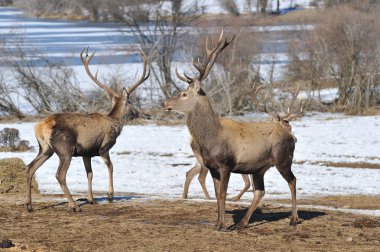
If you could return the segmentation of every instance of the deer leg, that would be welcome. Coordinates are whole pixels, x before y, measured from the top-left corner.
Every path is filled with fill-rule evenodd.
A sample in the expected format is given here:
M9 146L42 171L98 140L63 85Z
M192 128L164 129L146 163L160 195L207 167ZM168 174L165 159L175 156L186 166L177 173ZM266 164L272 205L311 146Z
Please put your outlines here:
M210 200L211 199L207 190L205 182L206 182L206 175L207 177L208 170L205 166L201 165L201 168L200 173L198 177L198 180L201 185L203 191L206 197L206 199Z
M296 225L298 221L298 216L296 202L296 178L292 172L290 166L285 166L284 168L280 166L277 166L277 168L283 177L288 183L290 189L292 201L292 214L290 218L290 225Z
M225 204L230 173L227 169L220 169L218 175L215 171L211 172L213 176L215 191L217 201L218 209L218 219L216 227L216 230L225 230Z
M87 199L88 203L92 204L96 204L96 202L93 196L92 187L92 182L93 174L91 164L91 157L87 157L83 156L83 160L87 175L88 183L88 194Z
M68 199L69 203L69 209L73 210L75 212L80 210L79 208L74 201L67 186L66 181L66 177L67 173L71 160L72 156L70 155L59 155L60 162L56 175L56 177L66 198Z
M54 151L47 144L45 148L43 148L40 144L39 151L39 152L36 158L27 166L25 171L26 173L26 205L28 212L32 211L31 188L32 180L33 176L38 168L48 159L53 155Z
M255 189L254 194L254 198L251 204L242 220L240 221L236 227L237 229L241 229L248 225L249 220L253 213L256 209L260 201L263 197L265 193L264 183L263 176L265 174L255 174L253 177L253 181Z
M245 185L243 189L241 190L239 194L232 198L232 202L233 200L234 202L239 201L242 196L249 188L251 184L249 179L248 175L244 175L243 173L242 177L244 181Z
M254 193L255 189L254 182L253 183L254 179L254 178L252 174L251 173L250 177L252 184L251 182L252 186L252 190Z
M200 173L201 169L200 165L197 162L190 170L186 172L186 178L185 182L184 189L182 196L183 199L187 199L188 192L190 184L192 180L196 175Z
M109 189L107 194L108 198L108 201L111 202L113 201L114 194L113 181L113 165L110 159L109 152L107 152L100 154L100 155L104 161L108 169L109 175Z

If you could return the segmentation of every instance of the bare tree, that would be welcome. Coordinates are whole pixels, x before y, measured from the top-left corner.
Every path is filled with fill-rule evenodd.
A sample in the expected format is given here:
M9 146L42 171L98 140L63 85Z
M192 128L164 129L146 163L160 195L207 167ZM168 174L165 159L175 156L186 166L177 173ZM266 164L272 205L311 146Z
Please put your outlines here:
M268 0L257 0L257 9L260 9L261 14L262 13L266 13L267 3L268 5Z
M0 72L0 114L4 115L15 116L22 118L25 116L23 112L20 109L16 101L15 102L15 98L17 95L17 90L8 83L7 84L5 80L2 72Z
M338 88L338 97L336 105L346 112L353 114L361 114L364 110L377 103L379 99L379 74L380 70L379 59L379 50L377 42L380 38L380 34L378 28L377 14L358 11L349 6L343 6L326 12L321 19L314 32L310 34L309 39L301 42L308 41L307 45L306 56L302 57L298 56L294 57L291 66L298 65L299 69L303 70L303 75L309 74L308 79L313 86L317 86L329 81L333 80L336 84Z
M82 111L86 99L78 86L73 70L61 62L51 62L46 56L40 55L36 52L26 52L19 46L16 51L8 52L6 59L6 64L11 67L17 83L17 91L31 106L37 113L58 112ZM33 57L34 53L36 57Z
M171 72L173 59L178 45L178 40L184 32L179 28L194 20L197 16L190 7L186 10L182 9L183 0L170 0L170 9L165 9L164 2L155 0L147 0L143 6L139 1L129 1L128 8L124 8L123 21L133 32L136 36L139 43L145 51L150 51L150 57L152 76L154 82L158 83L160 89L164 97L168 98L175 92L180 89L173 80Z
M236 3L234 0L219 0L219 2L222 8L229 13L235 15L235 16L239 16L240 14L240 12Z

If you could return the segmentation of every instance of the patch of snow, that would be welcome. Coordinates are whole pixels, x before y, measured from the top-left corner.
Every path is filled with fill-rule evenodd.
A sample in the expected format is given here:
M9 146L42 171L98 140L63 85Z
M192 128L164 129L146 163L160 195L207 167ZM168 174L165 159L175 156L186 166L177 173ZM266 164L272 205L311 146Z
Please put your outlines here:
M298 196L303 197L356 194L377 195L380 191L380 169L374 169L332 168L327 166L311 164L316 161L347 162L361 162L380 163L378 152L380 148L380 116L356 117L350 117L341 115L318 114L311 116L305 116L300 120L292 123L293 131L298 140L294 157L295 162L299 161L306 162L301 165L293 164L293 171L297 179ZM181 196L185 179L185 173L196 163L189 145L190 137L186 126L159 126L152 124L146 125L126 125L111 152L111 159L114 165L114 186L116 192L120 192L153 195L170 198L177 198ZM37 171L36 176L42 193L62 193L55 176L59 161L55 154ZM20 138L30 141L31 145L35 147L35 151L20 153L0 153L0 158L11 157L21 157L27 165L34 159L38 151L38 145L34 137L34 123L16 123L12 124L0 124L0 130L4 127L12 127L20 129ZM288 185L275 168L271 168L265 175L266 191L266 198L290 198ZM87 191L87 182L85 170L81 158L73 158L67 177L68 186L72 193L83 193ZM94 175L93 182L94 191L104 192L108 191L108 172L106 166L100 158L96 157L92 159ZM229 198L237 194L243 187L243 181L240 175L233 175L230 180L229 189ZM205 198L196 177L190 187L189 198ZM206 183L209 191L213 196L213 183L209 174ZM246 193L242 199L247 200L252 198L252 193Z

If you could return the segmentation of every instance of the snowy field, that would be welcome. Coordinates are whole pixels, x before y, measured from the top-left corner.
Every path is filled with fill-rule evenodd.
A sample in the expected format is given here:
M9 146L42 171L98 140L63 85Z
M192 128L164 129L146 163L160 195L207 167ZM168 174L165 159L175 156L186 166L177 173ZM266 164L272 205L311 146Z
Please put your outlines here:
M310 116L305 116L300 120L292 123L293 131L298 139L295 152L293 171L297 178L297 186L299 198L333 195L363 194L368 195L378 195L380 191L380 169L350 168L336 168L323 165L324 161L335 162L354 163L359 162L380 163L379 151L380 147L380 116L358 117L349 117L341 115L323 114L317 114ZM114 164L114 186L116 192L133 193L169 198L181 198L186 171L191 168L195 161L189 146L189 134L186 126L159 126L150 124L125 126L114 147L111 151L111 158ZM44 193L62 193L55 176L58 164L58 159L56 154L37 171L36 175L40 190ZM35 149L31 152L19 153L0 153L0 158L13 157L21 157L26 164L32 161L37 154L38 145L34 137L34 123L0 124L0 130L4 127L11 127L18 128L22 139L28 140ZM68 186L72 193L83 193L87 191L87 182L85 170L81 158L73 158L67 177ZM288 185L275 168L271 168L265 176L266 190L266 198L290 198ZM94 173L93 186L95 191L106 192L108 188L108 174L106 166L100 158L93 158L93 169ZM228 192L230 198L237 193L243 186L243 181L240 175L232 175ZM190 187L189 197L194 198L205 198L196 177ZM212 177L208 174L207 187L210 193L214 195ZM252 193L246 193L242 198L248 200L252 198Z

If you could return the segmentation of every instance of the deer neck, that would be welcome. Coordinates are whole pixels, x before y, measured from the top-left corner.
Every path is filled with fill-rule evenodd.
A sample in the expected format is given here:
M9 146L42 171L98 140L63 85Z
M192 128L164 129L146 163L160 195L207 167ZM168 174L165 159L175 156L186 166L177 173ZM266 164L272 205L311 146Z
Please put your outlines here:
M220 123L219 118L212 109L211 105L207 99L204 103L199 103L195 106L194 110L187 115L187 125L191 135L196 142L201 146L208 146L212 144L216 138L219 132L221 126Z
M127 108L123 102L116 102L112 108L112 109L108 115L111 118L116 121L122 121L126 113Z

